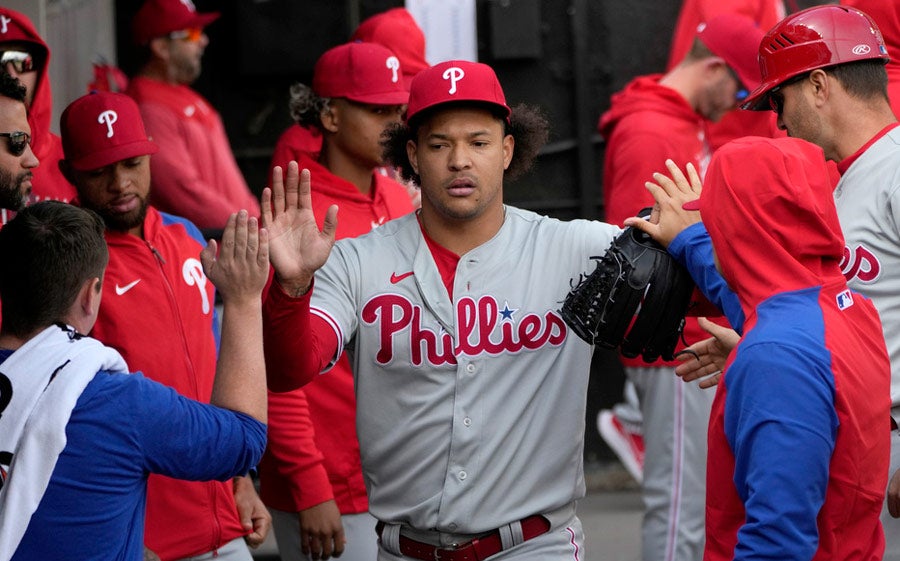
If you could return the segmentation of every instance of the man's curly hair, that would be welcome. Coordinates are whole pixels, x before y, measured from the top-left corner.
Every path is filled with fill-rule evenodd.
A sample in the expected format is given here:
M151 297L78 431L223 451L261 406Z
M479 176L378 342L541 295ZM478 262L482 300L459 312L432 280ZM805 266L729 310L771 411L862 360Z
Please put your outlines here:
M290 88L289 108L292 119L297 123L305 127L315 127L321 130L321 120L320 115L323 110L329 106L330 98L321 97L314 93L311 87L305 84L299 83L295 83Z
M549 132L548 122L540 110L536 107L524 104L513 106L508 124L504 119L504 135L508 134L513 136L515 143L513 156L509 166L505 173L505 178L512 179L519 177L530 169L541 147L546 143ZM397 167L404 180L413 182L417 185L421 185L421 180L410 164L406 149L407 141L417 142L419 129L422 123L437 111L448 108L448 104L444 104L418 114L412 123L395 125L387 129L383 135L384 157L391 165ZM468 107L481 104L460 101L457 105ZM496 115L501 119L502 115Z

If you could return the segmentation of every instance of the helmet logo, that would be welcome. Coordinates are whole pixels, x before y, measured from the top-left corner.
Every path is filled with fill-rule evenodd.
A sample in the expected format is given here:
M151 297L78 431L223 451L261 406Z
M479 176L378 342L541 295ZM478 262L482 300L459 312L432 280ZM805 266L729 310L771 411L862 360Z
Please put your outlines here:
M457 90L456 84L465 76L465 72L460 67L450 67L445 70L442 75L442 78L446 80L450 80L450 87L448 91L449 95L455 94Z
M865 55L871 52L871 46L864 44L860 44L853 47L852 52L855 55Z
M397 83L399 79L398 75L398 71L400 68L400 63L398 57L392 56L386 59L386 67L392 71L392 83Z

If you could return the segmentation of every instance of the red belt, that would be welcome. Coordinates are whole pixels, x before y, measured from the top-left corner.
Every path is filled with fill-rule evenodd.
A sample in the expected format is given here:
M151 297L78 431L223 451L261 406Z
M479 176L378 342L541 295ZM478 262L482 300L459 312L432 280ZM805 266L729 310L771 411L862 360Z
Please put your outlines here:
M495 529L486 535L457 546L445 548L413 540L402 535L399 538L400 552L405 556L425 561L481 561L502 551L503 549L500 531ZM535 515L521 520L522 532L524 541L532 539L549 531L551 525L547 519L539 515ZM380 538L384 526L384 522L378 522L376 530Z

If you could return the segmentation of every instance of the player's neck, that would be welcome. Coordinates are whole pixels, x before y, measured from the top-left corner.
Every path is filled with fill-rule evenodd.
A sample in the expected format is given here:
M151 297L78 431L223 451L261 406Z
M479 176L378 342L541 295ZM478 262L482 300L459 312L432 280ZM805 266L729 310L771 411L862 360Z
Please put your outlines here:
M353 184L362 194L371 196L373 187L373 169L359 164L359 163L347 157L339 151L335 150L328 150L324 145L318 162L335 175Z
M485 243L494 237L502 226L505 219L505 207L501 205L494 209L490 209L476 217L472 218L455 219L439 213L423 199L423 205L420 214L420 219L423 229L432 240L441 246L461 256Z

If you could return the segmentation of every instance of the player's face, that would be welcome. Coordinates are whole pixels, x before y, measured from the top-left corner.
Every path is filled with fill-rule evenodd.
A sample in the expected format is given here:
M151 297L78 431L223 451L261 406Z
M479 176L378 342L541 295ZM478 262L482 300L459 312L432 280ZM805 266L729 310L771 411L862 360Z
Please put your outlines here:
M819 115L808 96L808 82L804 80L791 83L787 83L776 89L770 94L771 104L778 115L777 124L780 129L786 130L789 136L799 138L813 143L823 148L827 159L838 159L826 134Z
M169 71L173 79L179 84L188 85L196 81L202 71L202 57L209 40L205 33L196 31L188 36L176 38L168 38L169 44Z
M505 135L502 121L488 111L475 108L451 108L436 113L419 127L417 142L408 142L407 149L410 163L421 179L423 217L433 212L451 221L468 221L502 208L502 193L503 175L512 158L514 145L513 136Z
M330 134L326 134L326 151L337 150L344 156L363 168L374 168L383 165L383 148L381 144L381 135L389 125L400 123L404 107L400 105L377 105L356 103L345 99L337 98L331 101L329 121L328 126Z
M85 171L71 170L72 179L77 188L79 200L82 206L98 213L102 217L108 229L140 235L143 222L146 212L150 187L150 156L145 155L116 162L101 168Z
M0 137L0 208L15 210L19 210L25 206L32 189L32 171L39 163L31 148L30 144L21 142L25 138L17 134L14 138ZM29 135L31 131L28 124L25 105L21 102L5 97L0 97L0 133L25 133ZM16 154L20 148L22 153Z
M747 92L734 72L724 63L717 67L717 72L713 74L713 78L707 87L706 94L700 103L699 112L710 121L716 122L722 119L724 115L738 106L740 96L739 91Z
M0 69L18 80L26 89L26 106L30 107L33 100L41 63L41 57L34 55L34 45L23 42L7 42L0 45L0 52L4 53L4 60L9 59Z

